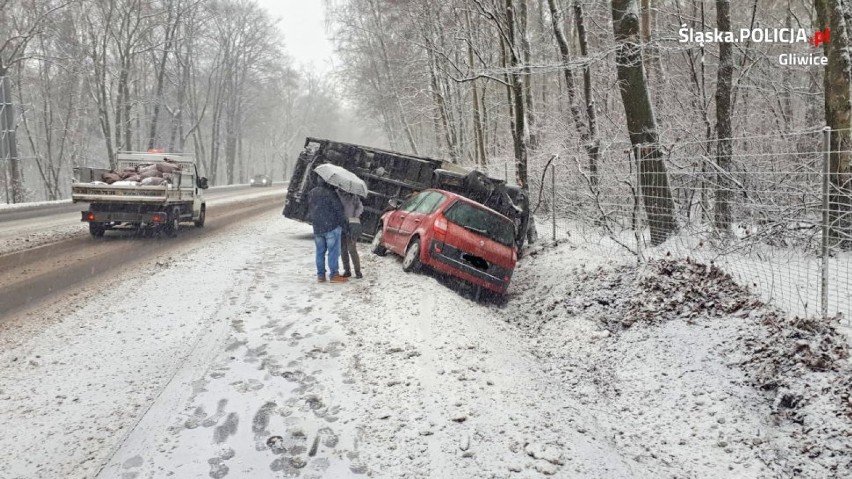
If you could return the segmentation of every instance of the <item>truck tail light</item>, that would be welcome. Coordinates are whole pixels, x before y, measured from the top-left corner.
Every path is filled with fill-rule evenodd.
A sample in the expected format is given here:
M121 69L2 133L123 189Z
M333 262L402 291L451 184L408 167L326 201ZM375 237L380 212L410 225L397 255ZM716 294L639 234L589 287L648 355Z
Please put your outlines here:
M86 217L88 221L94 221L95 219L95 215L92 213L88 213L88 215Z
M440 213L436 218L433 225L433 230L435 234L435 239L442 242L445 240L448 229L448 223L446 218Z
M157 223L161 221L161 217L159 215L155 215L152 217L152 221L155 223Z

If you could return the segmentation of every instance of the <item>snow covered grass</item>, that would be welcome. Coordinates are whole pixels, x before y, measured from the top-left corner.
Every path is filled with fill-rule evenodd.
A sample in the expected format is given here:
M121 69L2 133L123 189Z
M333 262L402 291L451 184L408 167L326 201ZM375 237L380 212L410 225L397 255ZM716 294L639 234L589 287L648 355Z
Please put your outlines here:
M723 251L706 240L707 234L684 229L661 245L651 248L646 230L641 253L645 259L677 258L690 258L709 264L715 264L734 277L738 284L751 290L765 302L775 305L791 315L808 316L820 314L822 261L811 251L805 251L800 248L771 245L749 236L741 236ZM599 227L565 218L556 218L557 240L586 248L595 254L635 261L636 239L632 231L621 230L608 234ZM828 315L841 314L844 326L852 325L852 267L852 253L837 253L830 256L828 271ZM539 236L545 242L552 241L552 219L543 215L536 220Z

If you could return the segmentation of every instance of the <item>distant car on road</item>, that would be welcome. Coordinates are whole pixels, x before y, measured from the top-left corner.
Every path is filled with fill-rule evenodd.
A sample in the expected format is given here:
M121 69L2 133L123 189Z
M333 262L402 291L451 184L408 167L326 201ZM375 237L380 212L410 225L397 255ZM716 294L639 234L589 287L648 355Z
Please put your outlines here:
M437 271L454 276L502 296L508 288L517 260L514 223L506 217L474 201L444 190L428 189L414 195L403 202L395 199L389 202L394 209L383 214L372 242L372 251L378 255L383 255L389 250L403 257L402 268L407 272L419 270L424 265Z
M270 177L266 175L255 175L250 181L250 185L259 187L264 186L272 186L272 182Z

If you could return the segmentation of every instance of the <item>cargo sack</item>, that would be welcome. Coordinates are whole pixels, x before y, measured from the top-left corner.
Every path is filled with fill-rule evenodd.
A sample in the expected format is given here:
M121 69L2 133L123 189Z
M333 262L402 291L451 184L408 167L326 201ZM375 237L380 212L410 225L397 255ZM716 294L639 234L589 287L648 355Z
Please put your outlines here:
M125 178L124 177L124 181L138 182L142 179L138 174L134 173L134 174Z
M180 171L180 166L172 163L161 162L156 164L155 166L158 171L162 173L167 173L172 174Z
M147 178L157 177L162 179L163 174L154 168L150 169L140 170L139 176L143 180Z
M162 185L166 181L160 177L153 176L151 177L144 178L139 182L140 186L157 186Z
M118 171L118 175L123 179L126 179L133 176L137 176L137 171L134 169L126 169L119 172Z
M116 173L112 172L102 173L101 179L108 184L112 184L123 179Z
M139 174L141 175L145 174L149 176L153 176L154 173L158 173L159 171L156 166L157 165L152 164L151 165L147 165L142 167L139 167L138 170Z

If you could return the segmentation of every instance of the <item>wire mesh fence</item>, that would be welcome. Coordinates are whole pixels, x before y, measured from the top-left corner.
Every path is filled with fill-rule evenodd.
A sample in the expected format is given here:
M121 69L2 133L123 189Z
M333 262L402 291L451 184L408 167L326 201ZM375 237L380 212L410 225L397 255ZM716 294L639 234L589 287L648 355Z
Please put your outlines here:
M731 154L718 157L718 141L674 142L671 147L632 146L623 142L603 145L594 156L583 145L564 151L546 167L540 164L532 187L538 233L541 238L586 243L610 256L625 255L643 261L661 257L690 258L722 268L740 284L793 315L841 315L846 325L852 317L852 183L849 169L850 149L831 149L830 135L849 133L815 130L772 136L735 138L731 140Z

